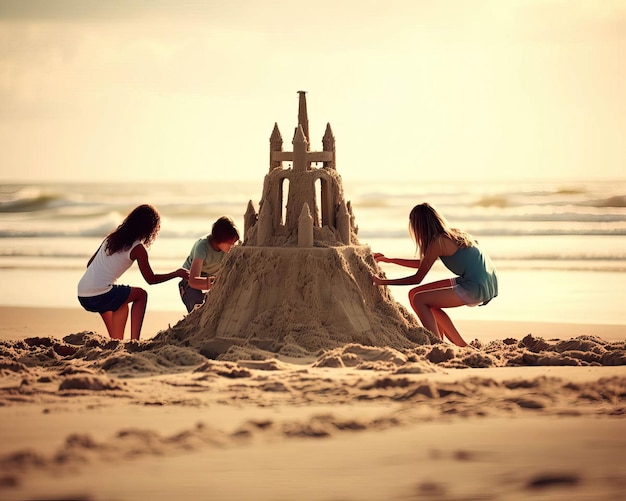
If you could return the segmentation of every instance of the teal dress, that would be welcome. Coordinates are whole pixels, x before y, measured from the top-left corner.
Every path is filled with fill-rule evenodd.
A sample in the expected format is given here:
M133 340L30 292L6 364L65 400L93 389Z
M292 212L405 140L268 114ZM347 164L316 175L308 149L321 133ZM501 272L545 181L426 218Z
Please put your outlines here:
M460 248L450 256L441 256L440 259L449 270L458 276L456 280L457 284L467 291L468 295L483 305L498 295L498 287L496 269L488 256L482 252L478 246L474 245L472 247Z

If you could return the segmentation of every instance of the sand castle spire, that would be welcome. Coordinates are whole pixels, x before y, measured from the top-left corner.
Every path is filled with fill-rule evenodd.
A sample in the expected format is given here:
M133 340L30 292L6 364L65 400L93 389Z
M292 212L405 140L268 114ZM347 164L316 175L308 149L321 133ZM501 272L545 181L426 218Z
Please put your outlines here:
M260 208L260 212L258 218L258 227L256 236L258 241L258 245L262 246L269 242L271 237L273 228L272 221L271 213L269 211L269 205L263 203Z
M313 221L308 204L304 203L299 217L298 226L298 247L313 247L314 245Z
M293 142L293 172L303 172L309 169L309 163L307 157L307 152L309 149L307 138L305 133L301 124L299 124L294 135Z
M337 215L337 228L339 232L341 239L345 245L350 245L351 241L350 236L350 216L345 201L342 201L338 208Z
M253 204L251 200L248 203L247 209L244 215L244 239L249 232L251 228L257 223L258 217Z
M331 128L330 123L327 123L326 129L322 141L323 147L323 151L328 152L332 152L332 159L324 162L324 167L329 168L336 169L335 160L335 138Z
M308 143L307 150L311 149L310 148L310 144L309 127L307 107L306 100L306 91L298 91L299 96L298 119L298 125L302 127L304 135Z
M278 159L274 160L272 156L272 152L281 152L283 145L283 139L278 127L278 125L275 121L274 127L272 133L270 137L270 171L275 168L280 167L281 163Z

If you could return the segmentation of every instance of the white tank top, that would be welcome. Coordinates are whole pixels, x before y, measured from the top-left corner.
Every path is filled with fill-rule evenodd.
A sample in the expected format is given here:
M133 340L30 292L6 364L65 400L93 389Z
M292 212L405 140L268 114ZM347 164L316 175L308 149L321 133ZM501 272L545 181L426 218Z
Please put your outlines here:
M77 292L79 297L94 297L105 293L111 290L112 286L123 273L132 265L133 261L130 257L130 252L141 242L136 240L128 250L122 251L109 255L105 251L106 243L106 239L101 245L78 284Z

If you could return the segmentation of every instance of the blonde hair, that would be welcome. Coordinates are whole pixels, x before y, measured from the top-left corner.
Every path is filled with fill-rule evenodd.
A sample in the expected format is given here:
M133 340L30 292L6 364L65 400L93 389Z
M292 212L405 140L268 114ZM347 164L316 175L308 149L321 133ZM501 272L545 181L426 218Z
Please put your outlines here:
M409 231L419 250L419 254L423 258L426 250L431 243L438 237L443 235L451 239L460 247L472 247L475 241L471 235L464 231L457 228L451 228L445 218L431 205L427 203L423 203L415 206L411 211L409 217Z

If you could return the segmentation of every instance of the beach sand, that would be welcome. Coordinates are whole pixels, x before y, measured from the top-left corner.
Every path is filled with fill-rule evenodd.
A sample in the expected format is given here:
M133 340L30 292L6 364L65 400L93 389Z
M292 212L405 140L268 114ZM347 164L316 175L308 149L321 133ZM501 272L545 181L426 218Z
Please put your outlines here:
M72 308L37 308L0 306L0 340L13 340L36 335L42 337L51 336L61 338L70 333L85 331L92 331L101 335L106 335L106 330L102 321L98 315L87 312L80 307ZM454 321L466 339L471 340L477 338L484 342L510 337L518 339L530 334L548 339L553 338L563 339L586 335L592 335L611 341L626 341L626 325L538 322L520 322L456 320ZM181 311L147 310L142 331L142 339L150 339L161 330L175 324L187 314L181 305ZM127 325L126 339L129 335L129 326Z
M282 356L271 359L228 361L209 360L194 351L155 342L156 334L183 318L184 312L147 311L142 343L120 343L106 339L101 319L80 309L2 308L0 316L0 499L132 500L137 499L301 500L622 499L626 484L626 326L458 321L460 329L479 349L453 347L448 344L420 347L412 352L353 344L297 360Z

